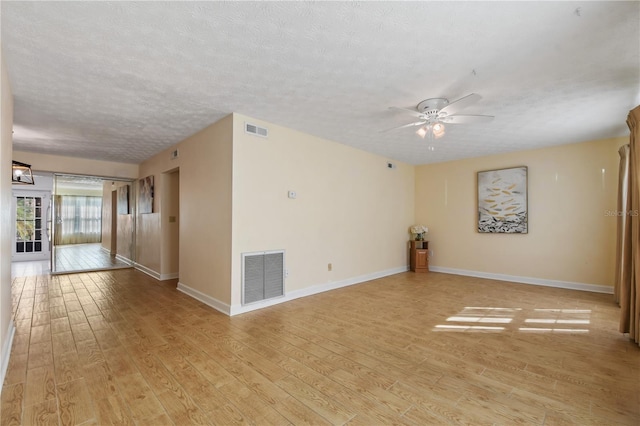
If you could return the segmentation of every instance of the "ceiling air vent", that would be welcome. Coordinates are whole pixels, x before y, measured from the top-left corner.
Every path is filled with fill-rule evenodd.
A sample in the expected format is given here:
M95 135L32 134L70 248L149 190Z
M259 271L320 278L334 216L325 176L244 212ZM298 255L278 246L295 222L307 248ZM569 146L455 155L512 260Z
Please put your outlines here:
M252 124L248 123L245 123L245 132L251 134L262 137L268 137L268 129Z

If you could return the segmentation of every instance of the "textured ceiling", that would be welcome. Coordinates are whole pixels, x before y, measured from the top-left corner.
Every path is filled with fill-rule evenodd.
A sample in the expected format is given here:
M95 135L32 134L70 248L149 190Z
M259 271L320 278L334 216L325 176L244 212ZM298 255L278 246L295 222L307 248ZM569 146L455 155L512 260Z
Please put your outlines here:
M412 164L421 164L626 135L626 113L640 102L640 2L632 2L242 2L1 2L2 46L14 92L14 149L19 150L134 163L138 163L234 111ZM446 136L434 141L420 139L411 128L381 134L380 130L415 121L410 115L388 109L392 106L412 108L424 98L445 97L452 101L474 92L484 97L462 113L495 115L493 123L472 125L448 125Z

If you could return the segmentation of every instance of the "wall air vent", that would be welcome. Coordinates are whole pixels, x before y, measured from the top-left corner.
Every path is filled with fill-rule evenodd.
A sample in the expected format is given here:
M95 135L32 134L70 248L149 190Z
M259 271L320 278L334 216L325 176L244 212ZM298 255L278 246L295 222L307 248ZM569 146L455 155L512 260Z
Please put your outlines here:
M170 159L173 160L178 158L179 157L179 153L177 149L175 151L174 149L171 153Z
M252 124L248 123L245 122L245 132L254 135L262 137L268 137L268 129Z
M265 300L285 295L284 294L284 251L267 251L269 252L249 253L242 253L242 305Z

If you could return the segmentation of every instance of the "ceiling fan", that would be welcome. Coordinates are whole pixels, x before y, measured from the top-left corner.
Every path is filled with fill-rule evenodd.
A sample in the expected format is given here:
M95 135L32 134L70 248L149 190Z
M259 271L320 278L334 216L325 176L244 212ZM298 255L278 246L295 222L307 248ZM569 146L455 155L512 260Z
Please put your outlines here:
M385 130L383 131L388 131L411 127L420 126L416 133L423 138L428 135L437 138L442 137L445 133L445 124L468 124L488 122L494 119L494 116L484 115L465 115L457 114L457 112L475 103L481 99L480 95L473 93L450 103L448 99L444 98L433 98L427 99L417 104L416 110L396 107L390 107L390 109L407 112L419 119L419 121Z

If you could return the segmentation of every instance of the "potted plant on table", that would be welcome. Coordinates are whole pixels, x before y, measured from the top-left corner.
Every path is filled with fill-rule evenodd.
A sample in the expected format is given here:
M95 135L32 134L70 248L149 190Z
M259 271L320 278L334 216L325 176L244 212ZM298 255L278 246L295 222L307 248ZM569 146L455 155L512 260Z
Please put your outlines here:
M425 236L428 231L427 227L423 225L414 225L410 227L410 232L416 236L414 237L416 241L424 241Z

